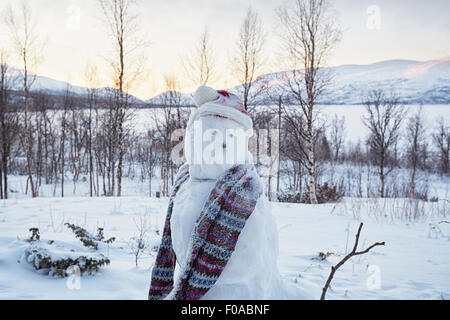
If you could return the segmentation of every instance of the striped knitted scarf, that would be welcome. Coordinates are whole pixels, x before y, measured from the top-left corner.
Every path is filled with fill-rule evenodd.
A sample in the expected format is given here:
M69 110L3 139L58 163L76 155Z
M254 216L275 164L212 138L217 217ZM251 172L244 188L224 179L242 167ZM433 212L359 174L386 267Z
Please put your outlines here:
M217 179L215 186L212 190L195 224L191 237L189 246L190 250L178 281L176 291L173 297L177 300L197 300L203 297L216 282L227 264L234 250L240 234L247 220L254 210L257 200L263 192L256 171L252 165L238 165L228 170ZM153 270L149 295L149 300L162 300L174 289L174 273L176 262L176 257L172 245L170 223L175 197L182 184L189 178L189 167L186 163L180 169L171 192L164 229L161 242Z

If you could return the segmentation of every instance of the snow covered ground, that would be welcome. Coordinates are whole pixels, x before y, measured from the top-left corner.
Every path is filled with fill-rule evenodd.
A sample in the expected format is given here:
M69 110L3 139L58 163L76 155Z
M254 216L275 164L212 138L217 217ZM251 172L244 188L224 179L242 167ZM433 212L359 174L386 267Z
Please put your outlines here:
M450 205L445 201L434 203L408 203L409 200L395 199L379 200L350 198L339 204L311 205L273 203L273 212L278 226L280 253L278 263L280 271L286 281L293 282L298 288L299 296L306 292L315 299L318 299L331 267L351 249L359 222L364 221L360 242L360 249L364 249L374 242L385 241L387 246L374 248L370 253L354 258L337 271L327 295L328 299L450 299L450 224L443 222L450 220L448 216ZM18 197L0 202L0 299L146 299L150 278L150 271L155 253L151 250L140 260L137 269L129 246L130 238L137 235L137 224L140 216L147 216L150 227L148 235L151 248L160 244L157 230L161 230L168 200L139 196L116 198L92 198L80 197L31 199ZM81 246L79 242L64 225L65 222L75 223L94 233L99 226L104 228L106 237L116 236L117 240L112 245L101 247L101 252L110 257L111 263L94 276L81 276L79 289L69 278L52 278L38 273L23 258L23 252L30 245L23 240L29 237L28 228L39 227L42 241L53 240L72 246ZM317 260L319 252L332 253L325 261ZM418 213L416 219L403 215L408 209Z

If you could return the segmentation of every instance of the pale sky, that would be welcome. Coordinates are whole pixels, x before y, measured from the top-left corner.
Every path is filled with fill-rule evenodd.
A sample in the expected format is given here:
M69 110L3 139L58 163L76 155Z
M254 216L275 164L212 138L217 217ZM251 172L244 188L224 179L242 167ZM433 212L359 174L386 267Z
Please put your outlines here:
M274 62L279 47L276 32L277 19L274 10L283 0L141 0L139 7L141 27L146 39L151 43L147 51L146 63L148 72L140 87L131 92L140 98L147 99L164 90L163 73L173 73L180 79L182 91L189 92L195 89L185 79L180 63L180 57L191 51L206 24L209 28L218 58L219 78L213 85L219 88L227 88L236 84L230 73L229 61L241 22L249 5L258 11L268 35L266 50L268 62L263 72L277 71ZM357 0L336 0L331 1L343 27L343 38L329 61L329 65L354 64L366 64L391 59L429 60L450 56L450 0ZM109 71L104 59L110 52L111 44L100 19L101 15L97 1L91 0L24 0L29 4L38 24L39 34L47 39L45 59L38 68L38 74L84 87L83 72L88 61L99 65L99 71L104 79L108 79ZM2 24L0 30L0 47L9 48L8 36ZM372 6L381 13L379 23L371 24L368 28L368 21L374 21L373 11L367 9ZM15 7L19 0L0 0L0 13L10 3Z

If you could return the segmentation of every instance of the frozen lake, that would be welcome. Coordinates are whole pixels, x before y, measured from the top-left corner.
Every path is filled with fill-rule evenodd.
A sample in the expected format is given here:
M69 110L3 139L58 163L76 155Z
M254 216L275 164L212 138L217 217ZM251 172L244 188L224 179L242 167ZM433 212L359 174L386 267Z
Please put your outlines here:
M321 106L320 109L321 114L330 123L333 117L336 115L340 117L344 116L347 130L346 139L354 142L359 139L363 140L366 136L368 132L361 119L366 113L365 105L330 105L328 106ZM430 134L434 129L439 118L442 116L449 125L450 121L450 105L424 105L422 112L427 133ZM409 105L404 107L407 109L407 118L419 111L420 106L416 105ZM406 123L404 120L403 127Z
M366 112L365 106L361 105L323 105L318 107L321 117L327 120L328 125L336 114L339 117L345 116L346 130L346 140L355 142L359 139L364 140L368 132L361 119ZM443 117L447 123L450 123L450 105L423 105L423 114L427 133L430 134L435 127L437 120L441 117ZM137 109L134 116L133 125L136 130L140 131L144 131L150 128L154 122L155 116L157 119L160 117L161 109ZM406 108L408 116L412 115L419 110L420 106L416 105L407 105ZM264 109L271 107L260 107ZM407 124L403 121L403 125Z

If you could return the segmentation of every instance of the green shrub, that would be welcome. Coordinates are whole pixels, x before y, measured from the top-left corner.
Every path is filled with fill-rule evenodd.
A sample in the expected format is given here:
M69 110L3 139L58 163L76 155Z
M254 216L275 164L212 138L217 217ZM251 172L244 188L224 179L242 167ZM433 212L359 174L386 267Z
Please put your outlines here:
M33 265L35 269L51 276L64 277L68 276L67 269L72 266L77 266L80 270L81 274L92 274L99 271L100 267L110 264L110 260L107 257L100 253L85 252L85 253L73 251L66 249L66 253L62 254L55 253L61 250L62 245L60 243L57 249L55 247L55 242L49 242L45 243L39 242L32 243L25 251L25 257L27 262Z
M39 241L40 239L40 233L39 228L33 227L35 228L30 228L29 230L31 233L30 238L27 240L30 242Z
M67 271L69 267L77 266L82 274L92 274L99 271L100 267L110 264L109 258L100 253L91 251L86 252L86 249L78 250L78 247L51 240L44 242L40 241L40 234L38 228L30 228L31 236L27 241L30 242L30 246L25 250L25 257L27 262L33 265L35 269L51 276L65 277L68 276ZM115 241L115 238L105 239L103 231L103 228L99 228L96 237L83 228L69 223L64 224L69 228L82 243L84 247L91 249L98 250L99 243L111 243Z
M90 233L85 229L76 225L68 223L64 223L68 228L72 230L72 231L78 239L82 242L84 246L96 250L98 249L98 243L101 242L109 244L115 241L115 237L105 240L103 232L104 228L98 228L98 234L95 236Z

